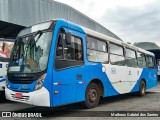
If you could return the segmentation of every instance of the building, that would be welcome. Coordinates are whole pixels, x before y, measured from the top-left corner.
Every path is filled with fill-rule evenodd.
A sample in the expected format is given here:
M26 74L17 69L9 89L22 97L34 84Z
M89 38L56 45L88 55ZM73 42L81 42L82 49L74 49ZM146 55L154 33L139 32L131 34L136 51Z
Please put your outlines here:
M121 40L119 37L104 27L90 18L71 7L67 5L51 0L0 0L0 38L15 38L20 30L28 26L45 21L51 19L55 19L60 18L65 19L67 20L96 31L107 35L114 38Z
M160 45L159 47L156 43L152 42L138 42L134 43L134 45L143 49L148 50L158 50L159 49L160 51Z
M159 47L156 43L150 42L137 42L139 43L134 43L134 45L141 48L149 51L155 54L155 58L157 66L157 68L158 80L160 80L160 45Z

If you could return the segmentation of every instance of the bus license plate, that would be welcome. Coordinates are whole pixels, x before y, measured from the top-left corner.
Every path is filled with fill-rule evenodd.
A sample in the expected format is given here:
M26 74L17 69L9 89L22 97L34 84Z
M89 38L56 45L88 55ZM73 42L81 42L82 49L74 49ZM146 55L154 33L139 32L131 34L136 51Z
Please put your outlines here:
M15 96L15 98L22 98L22 94L20 93L16 93Z

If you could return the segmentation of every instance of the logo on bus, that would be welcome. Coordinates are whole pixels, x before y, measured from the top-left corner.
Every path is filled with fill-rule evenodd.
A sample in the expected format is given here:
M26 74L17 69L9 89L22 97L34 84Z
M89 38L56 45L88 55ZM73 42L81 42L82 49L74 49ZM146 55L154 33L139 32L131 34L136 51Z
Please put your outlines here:
M23 85L22 86L23 89L27 89L28 87L29 86L25 84Z
M111 68L111 74L116 74L116 69L115 68Z
M16 74L15 77L26 77L26 74Z

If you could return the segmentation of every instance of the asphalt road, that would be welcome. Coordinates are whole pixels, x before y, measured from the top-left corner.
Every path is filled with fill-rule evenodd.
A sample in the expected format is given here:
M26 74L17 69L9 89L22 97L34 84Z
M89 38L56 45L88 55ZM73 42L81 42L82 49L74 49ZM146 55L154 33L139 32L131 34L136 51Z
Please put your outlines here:
M56 108L49 108L39 107L21 103L13 102L6 100L3 94L0 95L0 111L10 111L23 112L27 111L36 112L40 112L44 114L46 116L50 116L46 119L58 118L56 119L70 119L68 120L74 119L72 116L76 117L77 120L89 119L104 119L104 117L100 117L99 112L100 114L100 110L103 114L101 115L105 114L105 111L160 111L160 82L159 85L155 88L148 90L145 96L141 97L139 97L134 94L126 94L117 96L102 98L98 106L95 108L90 109L86 109L79 103L68 105ZM120 117L110 117L107 119L115 119L113 120L122 119L126 119L128 118ZM94 117L81 117L85 115L87 115L83 113L88 113L92 116L93 115ZM130 119L142 119L142 116L141 118L137 117L130 117ZM144 117L144 119L153 119L150 117L148 118ZM153 118L159 120L160 118L160 117L158 118ZM15 118L7 118L10 119L17 119ZM63 112L66 111L68 112Z

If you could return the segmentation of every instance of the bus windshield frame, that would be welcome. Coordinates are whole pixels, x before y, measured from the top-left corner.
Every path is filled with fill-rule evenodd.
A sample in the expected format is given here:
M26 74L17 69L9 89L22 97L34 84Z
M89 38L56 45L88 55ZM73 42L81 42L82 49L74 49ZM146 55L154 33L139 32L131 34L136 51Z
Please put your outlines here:
M51 23L55 23L52 21L50 21L48 22L35 25L34 25L34 31L30 31L33 27L33 26L32 26L21 31L18 36L16 40L15 45L13 49L9 65L8 69L8 73L37 73L42 72L46 70L48 65L49 55L51 47L52 40L54 27ZM43 24L47 25L45 24L49 22L49 26L45 27ZM40 26L40 28L37 27ZM41 27L44 26L44 28ZM27 34L24 34L25 33Z

